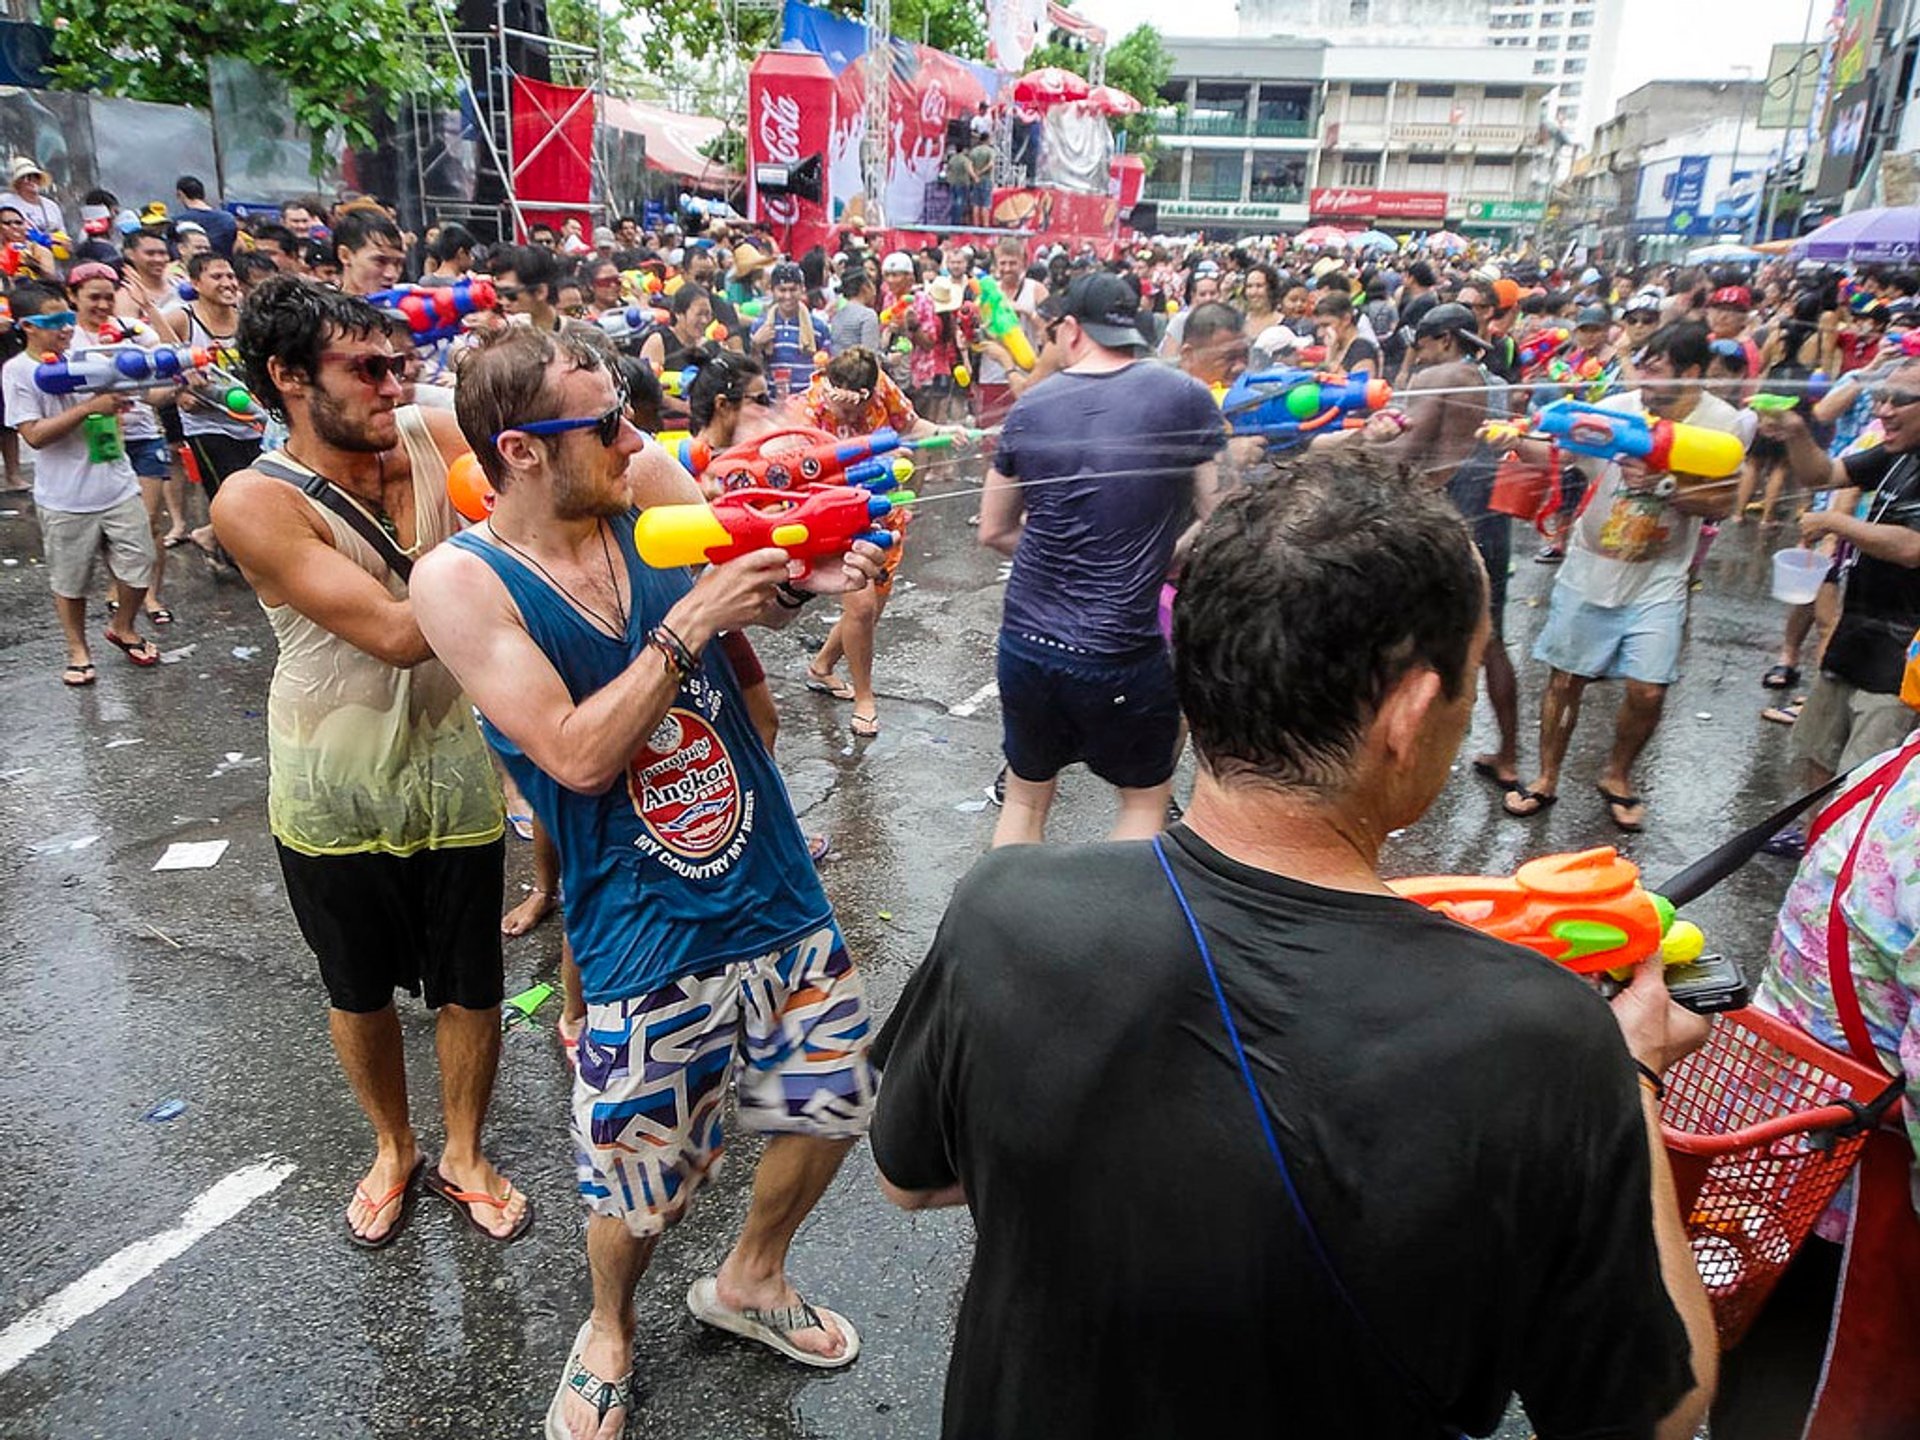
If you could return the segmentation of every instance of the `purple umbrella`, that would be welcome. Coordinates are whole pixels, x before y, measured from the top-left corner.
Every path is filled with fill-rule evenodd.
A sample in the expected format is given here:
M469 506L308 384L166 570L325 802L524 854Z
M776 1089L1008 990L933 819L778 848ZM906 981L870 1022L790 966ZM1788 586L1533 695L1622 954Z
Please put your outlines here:
M1905 262L1920 257L1920 206L1871 208L1848 214L1809 234L1800 240L1797 253L1808 260L1847 263Z

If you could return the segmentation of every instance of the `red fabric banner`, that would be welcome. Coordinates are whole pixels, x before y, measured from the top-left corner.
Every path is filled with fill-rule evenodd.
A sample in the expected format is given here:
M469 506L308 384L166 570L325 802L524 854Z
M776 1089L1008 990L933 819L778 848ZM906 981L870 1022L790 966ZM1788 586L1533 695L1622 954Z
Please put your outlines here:
M595 115L593 95L583 88L555 85L515 75L512 81L512 124L513 170L511 189L531 219L556 224L571 213L590 226L592 218L586 208L592 197L592 162Z

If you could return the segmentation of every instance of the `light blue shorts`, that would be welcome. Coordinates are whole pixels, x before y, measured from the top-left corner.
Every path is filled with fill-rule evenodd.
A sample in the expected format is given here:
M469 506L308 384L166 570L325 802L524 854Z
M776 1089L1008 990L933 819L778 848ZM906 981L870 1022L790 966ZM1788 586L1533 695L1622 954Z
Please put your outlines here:
M1661 686L1671 685L1678 678L1678 665L1687 615L1687 603L1682 598L1609 608L1588 603L1566 584L1556 584L1551 595L1549 615L1535 642L1533 658L1558 670L1590 679L1625 679Z

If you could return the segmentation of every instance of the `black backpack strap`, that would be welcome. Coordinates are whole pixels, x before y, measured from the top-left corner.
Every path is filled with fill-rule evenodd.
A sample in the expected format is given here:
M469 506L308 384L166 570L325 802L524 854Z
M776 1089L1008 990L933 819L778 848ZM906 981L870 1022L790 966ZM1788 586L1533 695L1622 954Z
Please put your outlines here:
M389 570L405 584L409 581L413 563L388 534L357 505L324 476L287 463L275 455L269 454L256 459L253 469L299 486L303 492L344 520L380 557Z

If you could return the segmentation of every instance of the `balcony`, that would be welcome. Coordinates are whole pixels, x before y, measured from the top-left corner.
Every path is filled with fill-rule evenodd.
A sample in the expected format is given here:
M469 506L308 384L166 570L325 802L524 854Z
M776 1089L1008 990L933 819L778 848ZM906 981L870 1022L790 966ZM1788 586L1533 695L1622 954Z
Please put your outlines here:
M1181 187L1179 179L1167 180L1154 180L1150 179L1144 182L1142 193L1142 199L1158 201L1173 200L1180 198Z
M1315 132L1315 123L1307 119L1250 118L1244 115L1213 112L1204 114L1162 114L1158 116L1160 133L1164 136L1183 136L1199 138L1311 140Z
M1295 205L1305 203L1307 190L1301 185L1262 185L1257 183L1252 186L1250 193L1250 203L1258 205Z
M1187 198L1196 202L1238 202L1242 196L1239 184L1227 185L1211 183L1195 183L1190 190Z
M1208 137L1244 137L1247 133L1248 124L1246 116L1238 114L1207 113L1203 114L1188 113L1180 118L1178 132L1185 135Z
M1517 149L1527 142L1529 132L1521 125L1459 124L1427 122L1395 122L1390 128L1390 143L1395 146L1441 149L1463 148L1510 151ZM1351 144L1343 130L1342 141Z
M1314 128L1313 123L1306 119L1263 119L1256 119L1253 125L1252 134L1259 138L1299 139L1304 140L1312 136Z

